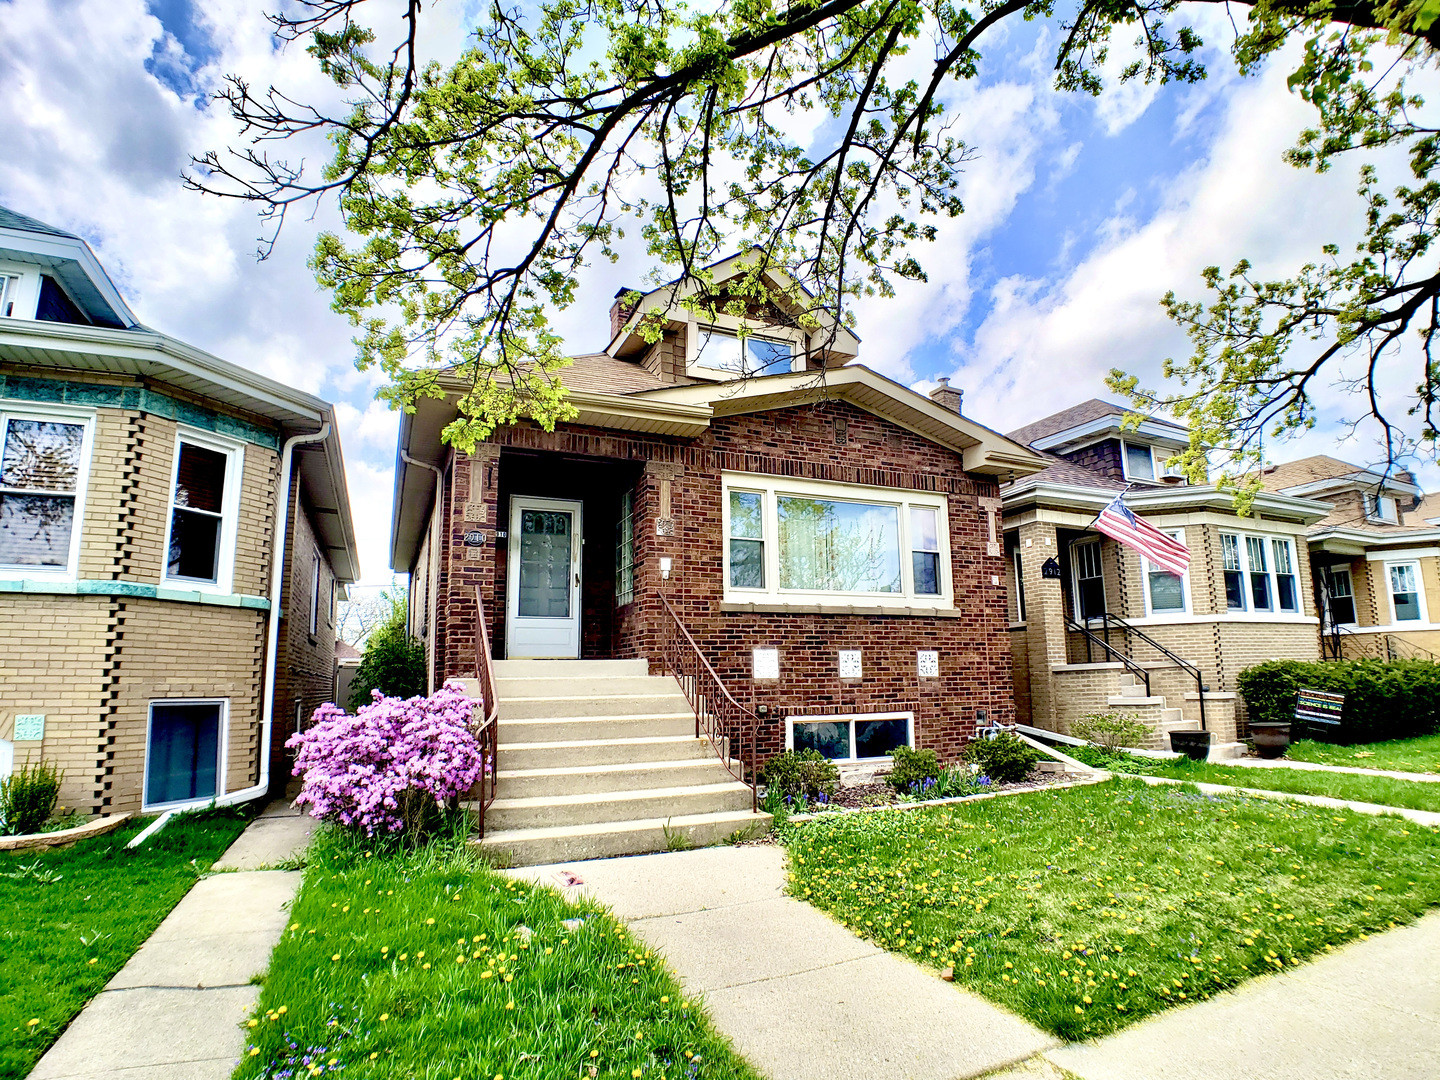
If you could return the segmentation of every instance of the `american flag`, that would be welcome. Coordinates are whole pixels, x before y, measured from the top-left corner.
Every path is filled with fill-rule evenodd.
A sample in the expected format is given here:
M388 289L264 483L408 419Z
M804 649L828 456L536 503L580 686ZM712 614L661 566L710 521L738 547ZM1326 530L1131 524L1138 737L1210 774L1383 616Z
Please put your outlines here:
M1101 511L1095 524L1097 530L1123 544L1140 552L1153 564L1177 575L1184 574L1190 561L1190 551L1184 544L1142 519L1138 518L1123 504L1123 492Z

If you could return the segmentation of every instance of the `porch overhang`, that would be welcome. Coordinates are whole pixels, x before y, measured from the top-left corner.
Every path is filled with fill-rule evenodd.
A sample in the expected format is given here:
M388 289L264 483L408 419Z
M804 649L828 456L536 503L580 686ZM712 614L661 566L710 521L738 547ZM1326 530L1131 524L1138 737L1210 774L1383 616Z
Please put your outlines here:
M1013 517L1027 510L1068 512L1088 512L1092 518L1117 495L1117 490L1057 483L1037 483L1022 486L1002 494L1004 516ZM1153 515L1212 511L1236 517L1232 495L1212 485L1164 487L1126 493L1125 504L1132 510ZM1327 503L1261 491L1254 499L1253 508L1257 514L1271 520L1281 520L1309 525L1323 518L1333 508Z
M1440 539L1440 528L1416 529L1381 534L1351 527L1337 526L1316 531L1308 536L1310 549L1331 554L1353 557L1359 557L1382 549L1394 547L1410 547L1420 544L1432 544Z

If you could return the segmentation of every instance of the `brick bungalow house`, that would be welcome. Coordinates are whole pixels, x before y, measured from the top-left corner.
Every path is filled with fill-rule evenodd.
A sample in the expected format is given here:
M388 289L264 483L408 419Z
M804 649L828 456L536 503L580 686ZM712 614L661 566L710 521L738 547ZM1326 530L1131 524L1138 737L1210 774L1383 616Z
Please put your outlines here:
M66 770L60 803L96 815L252 799L285 782L283 742L298 720L333 695L335 606L338 591L357 576L356 551L340 446L331 405L141 326L83 239L0 207L0 734L17 761L48 759Z
M760 760L787 747L813 747L840 761L882 759L897 744L931 747L954 759L980 723L1013 719L1000 526L1000 487L1045 466L1042 457L958 412L959 394L942 386L928 399L856 363L860 342L844 329L808 335L781 318L743 339L732 317L707 326L676 305L674 286L647 293L634 310L612 309L611 338L604 351L580 356L561 374L579 416L548 433L529 421L500 428L471 455L453 453L439 433L456 415L455 397L423 400L401 420L391 566L411 575L411 626L426 643L433 681L477 673L477 594L496 667L501 710L499 803L520 786L518 735L568 748L565 783L596 785L578 774L622 751L608 740L564 737L577 710L635 719L655 712L676 686L643 680L664 673L661 651L679 621L733 697L756 718ZM649 311L664 313L664 334L652 345L637 332L637 321ZM665 776L627 778L630 791L676 785L674 767ZM681 698L670 719L677 739L696 724ZM633 707L596 705L606 688L635 695ZM622 815L615 796L585 819L591 825ZM583 675L611 681L561 689L558 680ZM719 289L738 263L729 259L714 269ZM568 667L523 658L569 659ZM560 795L544 788L531 801Z
M1002 491L1008 608L1017 714L1023 723L1064 733L1083 714L1116 710L1138 714L1151 725L1158 748L1171 730L1199 729L1203 693L1204 721L1216 744L1235 743L1244 733L1244 703L1235 692L1238 672L1259 661L1280 657L1318 659L1319 638L1306 531L1330 513L1330 506L1296 491L1261 491L1251 517L1236 516L1230 495L1211 485L1190 485L1165 463L1188 444L1188 430L1164 419L1149 418L1133 429L1121 427L1127 408L1094 398L1008 433L1010 438L1046 456L1047 467L1006 485ZM1125 503L1133 512L1183 541L1192 553L1188 572L1179 577L1149 565L1140 554L1096 532L1092 524L1103 506L1128 487Z
M1332 509L1308 529L1307 538L1314 575L1315 612L1322 620L1326 656L1433 659L1440 655L1440 508L1427 501L1409 472L1382 473L1321 454L1267 468L1262 476L1265 488L1283 495L1323 499Z

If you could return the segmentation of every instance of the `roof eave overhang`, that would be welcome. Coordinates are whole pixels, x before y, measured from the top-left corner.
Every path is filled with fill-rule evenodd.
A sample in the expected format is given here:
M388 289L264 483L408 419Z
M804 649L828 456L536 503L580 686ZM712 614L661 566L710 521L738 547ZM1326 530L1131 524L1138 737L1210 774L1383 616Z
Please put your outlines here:
M1124 416L1110 415L1033 440L1030 445L1035 449L1054 452L1058 449L1073 448L1083 443L1092 442L1108 437L1137 439L1145 437L1173 444L1178 448L1188 446L1188 434L1177 426L1153 420L1142 420L1137 427L1128 430L1123 427Z
M59 263L72 262L77 265L95 291L110 310L111 317L128 327L138 325L139 321L128 306L87 244L79 238L0 227L0 248L22 252Z
M1343 526L1336 526L1309 533L1308 540L1310 547L1329 553L1354 556L1379 548L1410 546L1420 543L1429 543L1440 540L1440 528L1417 530L1401 534L1379 534Z
M1212 510L1233 513L1233 496L1211 485L1131 491L1126 496L1126 505L1135 511L1155 513ZM1119 491L1066 484L1040 483L1019 487L1004 494L1004 510L1011 512L1033 505L1070 509L1101 509L1115 498ZM1332 509L1330 504L1263 493L1254 498L1253 508L1267 517L1295 521L1307 525L1319 520Z
M1385 490L1417 496L1424 494L1418 485L1398 480L1392 476L1388 478L1372 471L1362 470L1341 476L1321 479L1280 489L1282 494L1302 497L1327 491L1344 489L1365 490L1381 487Z

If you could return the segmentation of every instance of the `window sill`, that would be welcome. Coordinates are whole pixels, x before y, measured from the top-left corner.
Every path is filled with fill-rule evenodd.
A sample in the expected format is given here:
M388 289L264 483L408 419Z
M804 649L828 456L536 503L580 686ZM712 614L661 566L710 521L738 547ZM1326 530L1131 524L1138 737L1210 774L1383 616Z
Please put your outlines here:
M898 617L962 618L966 613L954 608L871 605L827 605L766 601L750 603L721 602L720 607L721 613L855 615L874 615Z
M108 580L67 580L55 578L32 578L20 579L0 578L0 593L19 593L45 595L85 595L148 599L213 606L236 607L269 611L270 603L266 597L183 590L145 583Z

